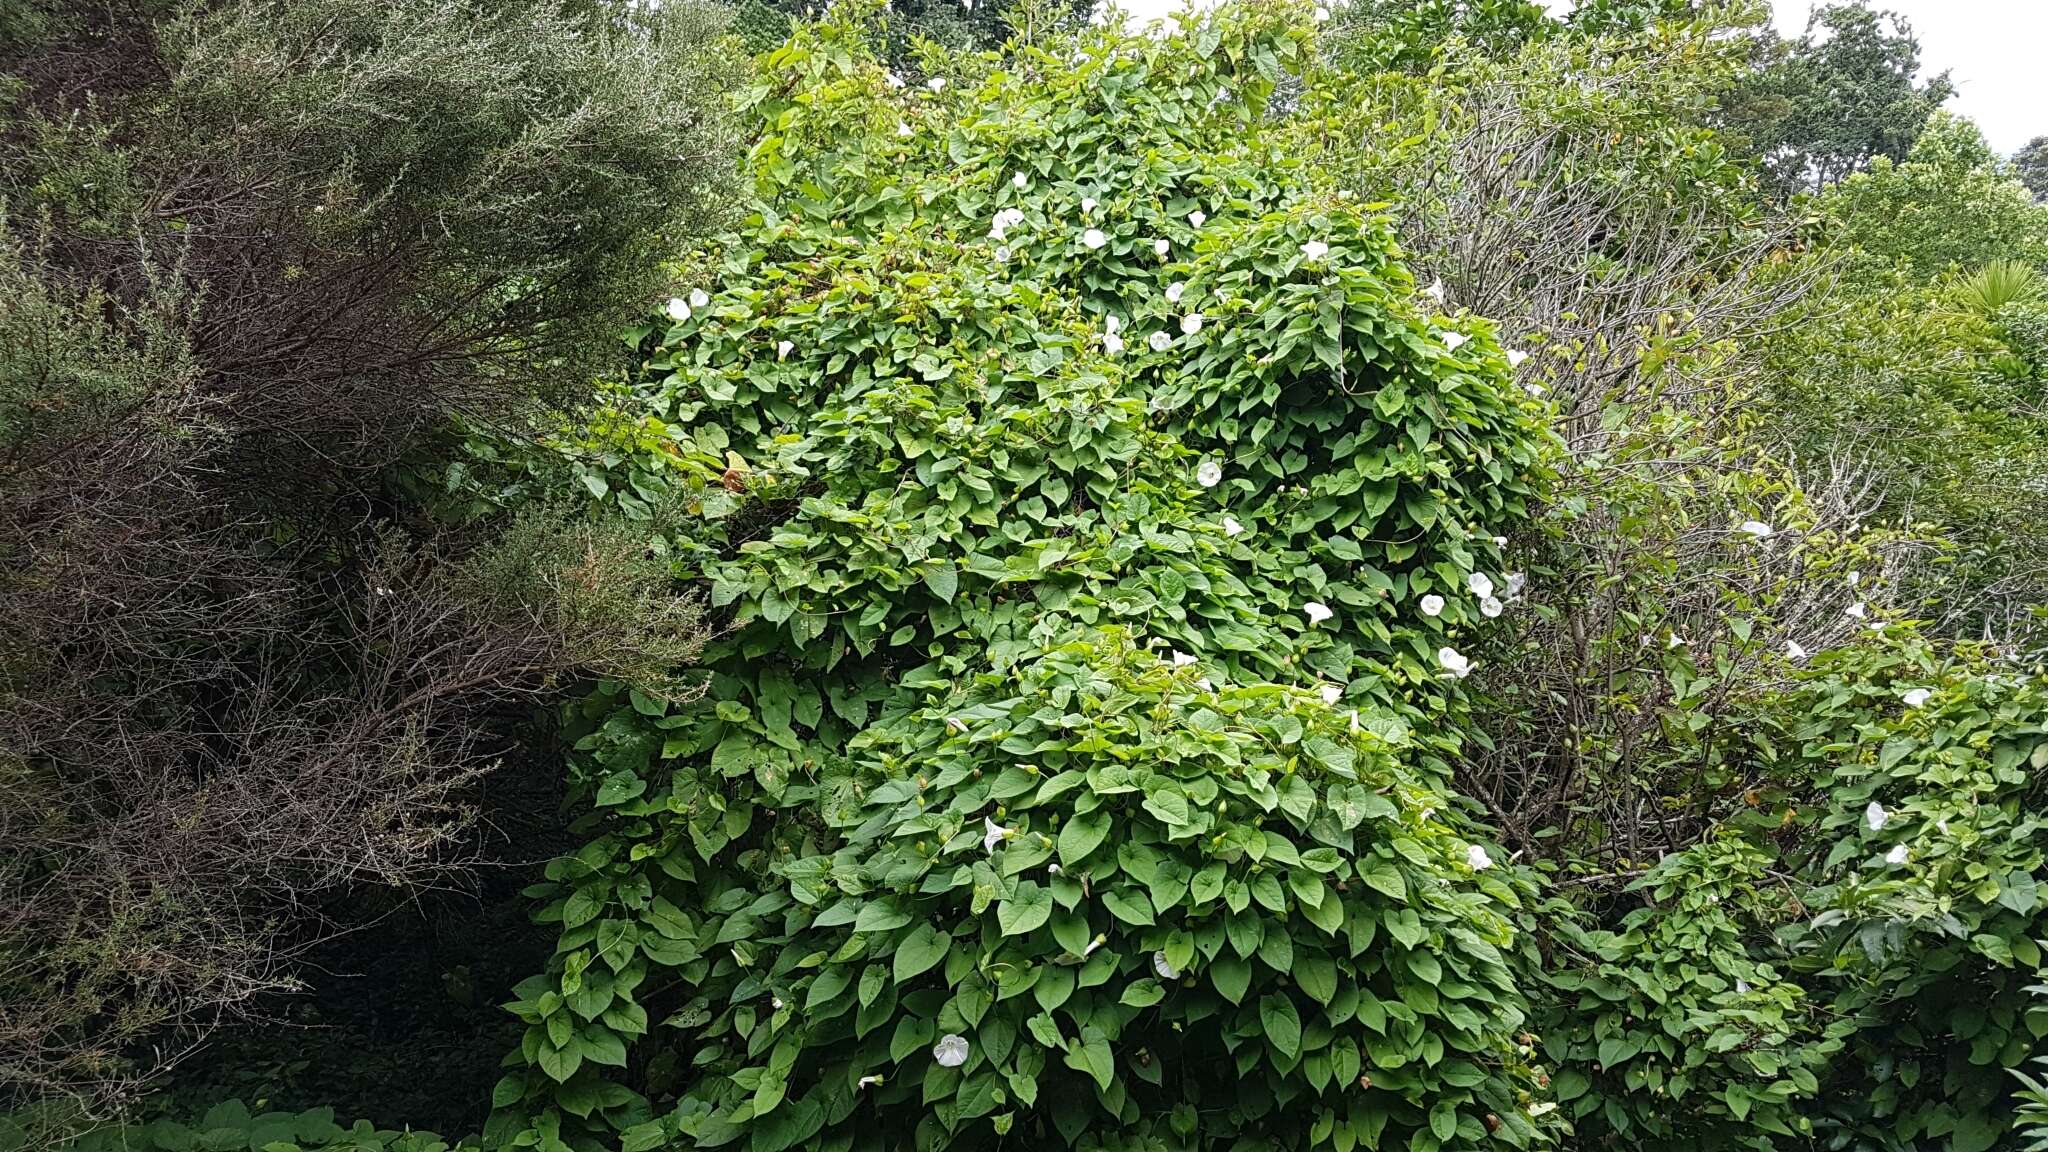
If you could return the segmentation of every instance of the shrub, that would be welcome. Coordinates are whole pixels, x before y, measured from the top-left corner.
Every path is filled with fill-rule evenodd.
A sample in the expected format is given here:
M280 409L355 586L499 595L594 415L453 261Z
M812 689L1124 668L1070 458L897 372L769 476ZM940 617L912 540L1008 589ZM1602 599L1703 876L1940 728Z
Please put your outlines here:
M1284 8L1225 9L1156 42L1104 31L1019 45L1007 64L970 56L939 61L937 86L899 92L846 25L807 28L769 56L747 102L763 127L748 223L688 276L705 287L641 329L638 395L561 447L608 501L674 500L702 511L667 546L705 576L730 628L708 652L708 695L677 710L621 685L576 709L572 729L593 842L551 868L543 917L564 925L556 963L513 1004L530 1028L486 1138L611 1138L638 1149L681 1138L779 1148L986 1146L1005 1136L1049 1142L1451 1147L1539 1142L1508 914L1526 892L1445 782L1460 712L1458 642L1512 595L1499 535L1540 489L1545 438L1483 323L1442 317L1399 265L1388 219L1335 194L1276 146L1264 104L1305 35Z

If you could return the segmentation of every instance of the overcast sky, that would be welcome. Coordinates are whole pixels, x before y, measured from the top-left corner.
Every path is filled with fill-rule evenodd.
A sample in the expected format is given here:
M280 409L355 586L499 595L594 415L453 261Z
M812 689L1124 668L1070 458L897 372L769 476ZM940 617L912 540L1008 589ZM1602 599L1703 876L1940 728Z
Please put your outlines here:
M1921 42L1923 68L1930 71L1950 70L1960 92L1948 107L1979 122L1993 146L2008 155L2036 135L2048 135L2048 0L1874 0L1874 7L1894 10L1906 17ZM1803 31L1813 0L1772 0L1779 31L1795 36ZM1142 21L1181 8L1185 0L1118 0L1121 6ZM1555 11L1571 8L1572 0L1539 0Z

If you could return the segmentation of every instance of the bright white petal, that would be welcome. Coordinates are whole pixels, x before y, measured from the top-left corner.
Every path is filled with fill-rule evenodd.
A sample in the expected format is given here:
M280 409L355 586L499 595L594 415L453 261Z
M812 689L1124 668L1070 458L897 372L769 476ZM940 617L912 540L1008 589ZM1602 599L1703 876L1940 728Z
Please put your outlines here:
M1499 617L1505 609L1500 599L1489 596L1482 599L1480 603L1480 610L1482 615L1489 619Z
M1171 652L1171 663L1176 667L1184 667L1198 663L1198 657L1175 650Z
M990 818L985 818L984 851L992 851L1000 843L1011 835L1011 830L999 826Z
M1867 608L1865 603L1860 601L1853 604L1845 610L1845 614L1850 617L1861 620L1867 618Z
M1444 344L1448 350L1455 351L1468 342L1469 337L1461 333L1453 331L1444 333L1442 339Z
M1186 286L1184 282L1176 282L1169 285L1165 292L1166 300L1171 304L1178 304L1182 299Z
M1471 667L1469 659L1447 645L1438 649L1437 656L1440 664L1448 673L1457 678L1462 678L1470 673Z
M1243 526L1234 517L1226 516L1223 521L1223 527L1228 537L1235 537L1244 531Z
M958 1067L965 1063L969 1053L969 1046L967 1040L959 1034L947 1034L936 1043L932 1050L933 1057L940 1066L949 1068Z
M1223 478L1223 470L1221 464L1214 460L1204 460L1198 467L1196 477L1200 485L1205 488L1214 488Z
M679 323L689 320L692 314L689 304L682 297L670 298L666 307L667 314L675 321Z
M1881 804L1873 800L1867 806L1864 813L1865 821L1871 831L1877 831L1881 830L1889 818L1888 814Z
M1924 688L1916 688L1909 691L1904 695L1903 700L1908 708L1920 708L1931 696L1931 690Z
M1329 250L1327 243L1316 240L1312 240L1302 244L1299 249L1305 261L1312 262L1321 261L1327 254Z
M1434 594L1429 594L1422 596L1419 602L1420 609L1424 615L1432 618L1439 617L1447 603L1442 596Z
M1198 210L1191 213L1188 219L1191 226L1196 229L1200 229L1205 223L1207 218L1204 212Z
M1183 334L1192 336L1200 332L1204 322L1203 316L1199 313L1190 313L1181 320L1181 330Z
M1804 660L1808 655L1808 651L1796 641L1788 640L1786 644L1786 656L1792 660Z
M1474 870L1483 870L1491 867L1493 862L1484 848L1479 845L1472 845L1467 847L1466 858L1468 866Z
M945 85L945 80L940 77L933 77L928 82L927 86L929 90L935 93L941 92Z
M777 346L778 360L785 359L794 348L793 342L787 340L779 341Z
M1092 250L1098 250L1106 244L1106 236L1098 229L1091 228L1084 231L1081 239L1084 246Z
M1093 197L1084 197L1080 203L1080 207L1083 214L1091 213L1098 203Z
M1171 344L1171 338L1165 331L1155 331L1148 339L1148 345L1154 352L1164 352Z
M1527 358L1528 354L1522 350L1506 350L1505 354L1511 369L1519 367Z
M1440 305L1445 301L1445 289L1440 278L1433 281L1429 287L1424 290L1424 294Z
M1310 601L1303 605L1303 612L1312 626L1333 618L1334 612L1326 605L1317 601Z
M1161 950L1154 953L1152 957L1152 964L1155 972L1160 978L1168 980L1176 979L1179 973L1168 960L1165 953Z
M1169 255L1170 251L1170 244L1168 240L1163 238L1159 238L1154 240L1153 247L1156 256L1163 259Z
M1325 704L1334 705L1342 698L1342 688L1336 685L1323 685L1320 689L1320 694Z
M1013 175L1012 182L1013 187L1021 190L1027 188L1029 183L1027 175L1021 171Z
M1909 851L1907 845L1901 844L1893 847L1884 857L1887 864L1895 866L1907 864L1909 857Z
M700 288L692 290L689 296L689 304L693 309L706 307L710 301L708 294Z
M1493 595L1495 587L1489 576L1482 572L1474 572L1469 575L1467 579L1468 590L1475 596L1483 598Z
M1773 527L1763 522L1755 520L1747 520L1739 525L1738 530L1757 539L1764 539L1770 537L1773 533Z

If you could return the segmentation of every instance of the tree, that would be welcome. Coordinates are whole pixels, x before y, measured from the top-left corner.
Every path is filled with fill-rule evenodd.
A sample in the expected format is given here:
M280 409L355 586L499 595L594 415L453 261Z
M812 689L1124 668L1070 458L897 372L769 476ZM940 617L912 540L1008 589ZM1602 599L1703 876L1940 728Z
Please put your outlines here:
M2048 136L2037 136L2016 152L2012 158L2011 162L2020 179L2034 195L2037 200L2048 201Z
M1907 22L1896 14L1857 2L1827 4L1812 12L1804 35L1794 43L1766 33L1758 39L1759 64L1756 78L1733 98L1727 122L1748 138L1752 150L1761 155L1781 190L1817 189L1863 169L1879 156L1902 161L1928 120L1955 91L1946 71L1919 82L1920 47Z

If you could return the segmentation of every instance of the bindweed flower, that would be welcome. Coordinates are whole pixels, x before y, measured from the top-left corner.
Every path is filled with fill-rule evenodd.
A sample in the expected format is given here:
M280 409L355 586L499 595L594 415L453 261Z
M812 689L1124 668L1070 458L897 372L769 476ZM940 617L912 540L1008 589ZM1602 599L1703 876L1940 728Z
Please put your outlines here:
M1191 226L1198 230L1205 224L1207 217L1205 213L1197 209L1189 215L1188 219Z
M1124 349L1124 341L1114 333L1104 335L1104 349L1107 354L1114 355L1118 354Z
M1435 594L1428 594L1421 597L1419 604L1420 609L1425 616L1433 618L1439 617L1447 603L1442 596Z
M1520 350L1509 349L1504 352L1511 369L1517 368L1528 358L1528 353Z
M1931 696L1931 690L1924 688L1916 688L1907 692L1902 699L1908 708L1918 708L1925 704Z
M1203 316L1199 313L1189 313L1182 318L1180 326L1183 334L1191 336L1200 332L1204 322Z
M666 307L666 311L670 318L678 323L685 322L691 318L692 311L687 301L680 297L669 298Z
M1148 346L1155 352L1164 352L1171 346L1171 338L1165 331L1155 331L1148 339Z
M1523 385L1524 390L1527 395L1533 398L1540 398L1546 393L1547 389L1542 385L1532 382Z
M1845 615L1855 619L1862 620L1867 618L1867 605L1860 601L1853 604L1845 610Z
M1445 301L1445 290L1442 282L1439 278L1434 280L1428 288L1424 289L1423 294L1429 297L1435 302L1440 305Z
M1474 870L1484 870L1491 867L1493 862L1484 848L1477 844L1468 846L1466 853L1466 861L1469 867Z
M1865 821L1869 829L1874 832L1882 829L1889 818L1888 814L1881 804L1874 800L1867 805L1864 814Z
M1862 577L1860 571L1852 570L1847 577L1847 582L1850 587L1855 587L1859 585Z
M1342 697L1342 688L1336 685L1323 685L1320 689L1320 696L1327 705L1335 705Z
M1013 835L1013 830L1001 827L994 822L992 818L985 817L984 850L992 852L997 845Z
M1164 238L1156 238L1153 243L1153 249L1157 257L1163 259L1167 258L1170 253L1170 242Z
M1903 865L1908 862L1910 854L1907 846L1903 844L1898 844L1885 854L1884 860L1888 865L1897 866Z
M777 343L777 352L778 360L786 359L795 346L792 341L787 340L783 340Z
M1169 304L1178 304L1182 299L1186 286L1184 282L1176 282L1169 285L1165 291L1165 297Z
M1451 677L1461 679L1469 675L1472 666L1470 660L1447 645L1438 650L1437 657L1440 664Z
M1011 182L1013 187L1020 190L1026 189L1029 183L1027 175L1024 172L1020 171L1013 175Z
M1319 6L1314 10L1312 15L1314 22L1319 24L1326 22L1330 19L1330 13L1328 8Z
M1196 476L1198 483L1205 488L1214 488L1223 478L1223 470L1220 463L1212 459L1205 459L1198 466Z
M1084 246L1091 250L1100 250L1107 242L1107 238L1099 229L1089 228L1082 233L1081 241Z
M993 251L993 257L999 263L1007 263L1011 258L1012 254L1011 249L1006 246L998 245Z
M965 1063L969 1053L969 1045L964 1037L955 1033L949 1033L941 1038L933 1047L932 1052L933 1057L940 1066L949 1068L958 1067Z
M1750 991L1750 987L1745 980L1738 979L1735 984L1735 991L1739 994L1746 994Z
M885 74L885 79L888 87L892 89L902 89L906 86L902 78L892 71Z
M1091 213L1098 203L1094 197L1084 197L1080 202L1080 209L1083 214Z
M691 291L689 295L689 304L694 309L706 307L710 301L708 294L703 289L699 288Z
M1771 526L1763 522L1755 520L1748 520L1741 523L1738 527L1739 531L1759 540L1768 538L1774 533Z
M942 91L945 85L945 80L940 77L932 77L927 84L928 89L934 93L938 93Z
M912 128L905 122L898 122L896 133L899 138L908 138L914 135Z
M1666 643L1667 649L1677 649L1686 645L1686 640L1674 631L1667 635Z
M1303 605L1303 611L1311 626L1333 618L1334 612L1326 605L1318 601L1310 601Z
M868 1075L860 1078L857 1087L864 1088L883 1082L883 1077L879 1075Z
M1488 596L1482 599L1480 603L1480 610L1482 615L1489 619L1499 617L1505 609L1499 598Z
M1174 667L1184 667L1198 663L1198 657L1175 650L1171 654L1171 661Z
M1234 517L1225 516L1223 520L1223 527L1228 537L1235 537L1244 531L1243 526Z
M1454 331L1443 333L1442 340L1447 349L1454 352L1468 342L1469 338L1461 333Z
M1311 240L1300 245L1299 249L1304 260L1308 262L1316 262L1322 260L1327 254L1329 250L1327 243L1316 240Z
M1106 935L1098 934L1091 941L1081 954L1081 958L1085 960L1106 943Z
M1155 972L1160 978L1168 980L1176 979L1179 973L1170 962L1163 950L1155 951L1152 957L1152 965Z
M771 1008L775 1011L781 1011L785 1006L784 1001L778 997L771 997Z
M956 717L947 717L946 724L948 728L958 733L964 734L968 732L968 728L965 722Z
M1519 597L1526 585L1526 576L1521 571L1507 574L1507 592L1510 598Z
M1796 661L1805 659L1808 655L1807 650L1797 642L1789 639L1786 643L1786 658Z
M1473 572L1467 578L1467 588L1474 596L1483 598L1493 595L1495 586L1489 577L1484 572Z
M1122 322L1120 318L1114 315L1105 317L1104 324L1105 331L1110 334L1115 334L1121 331L1122 326Z

